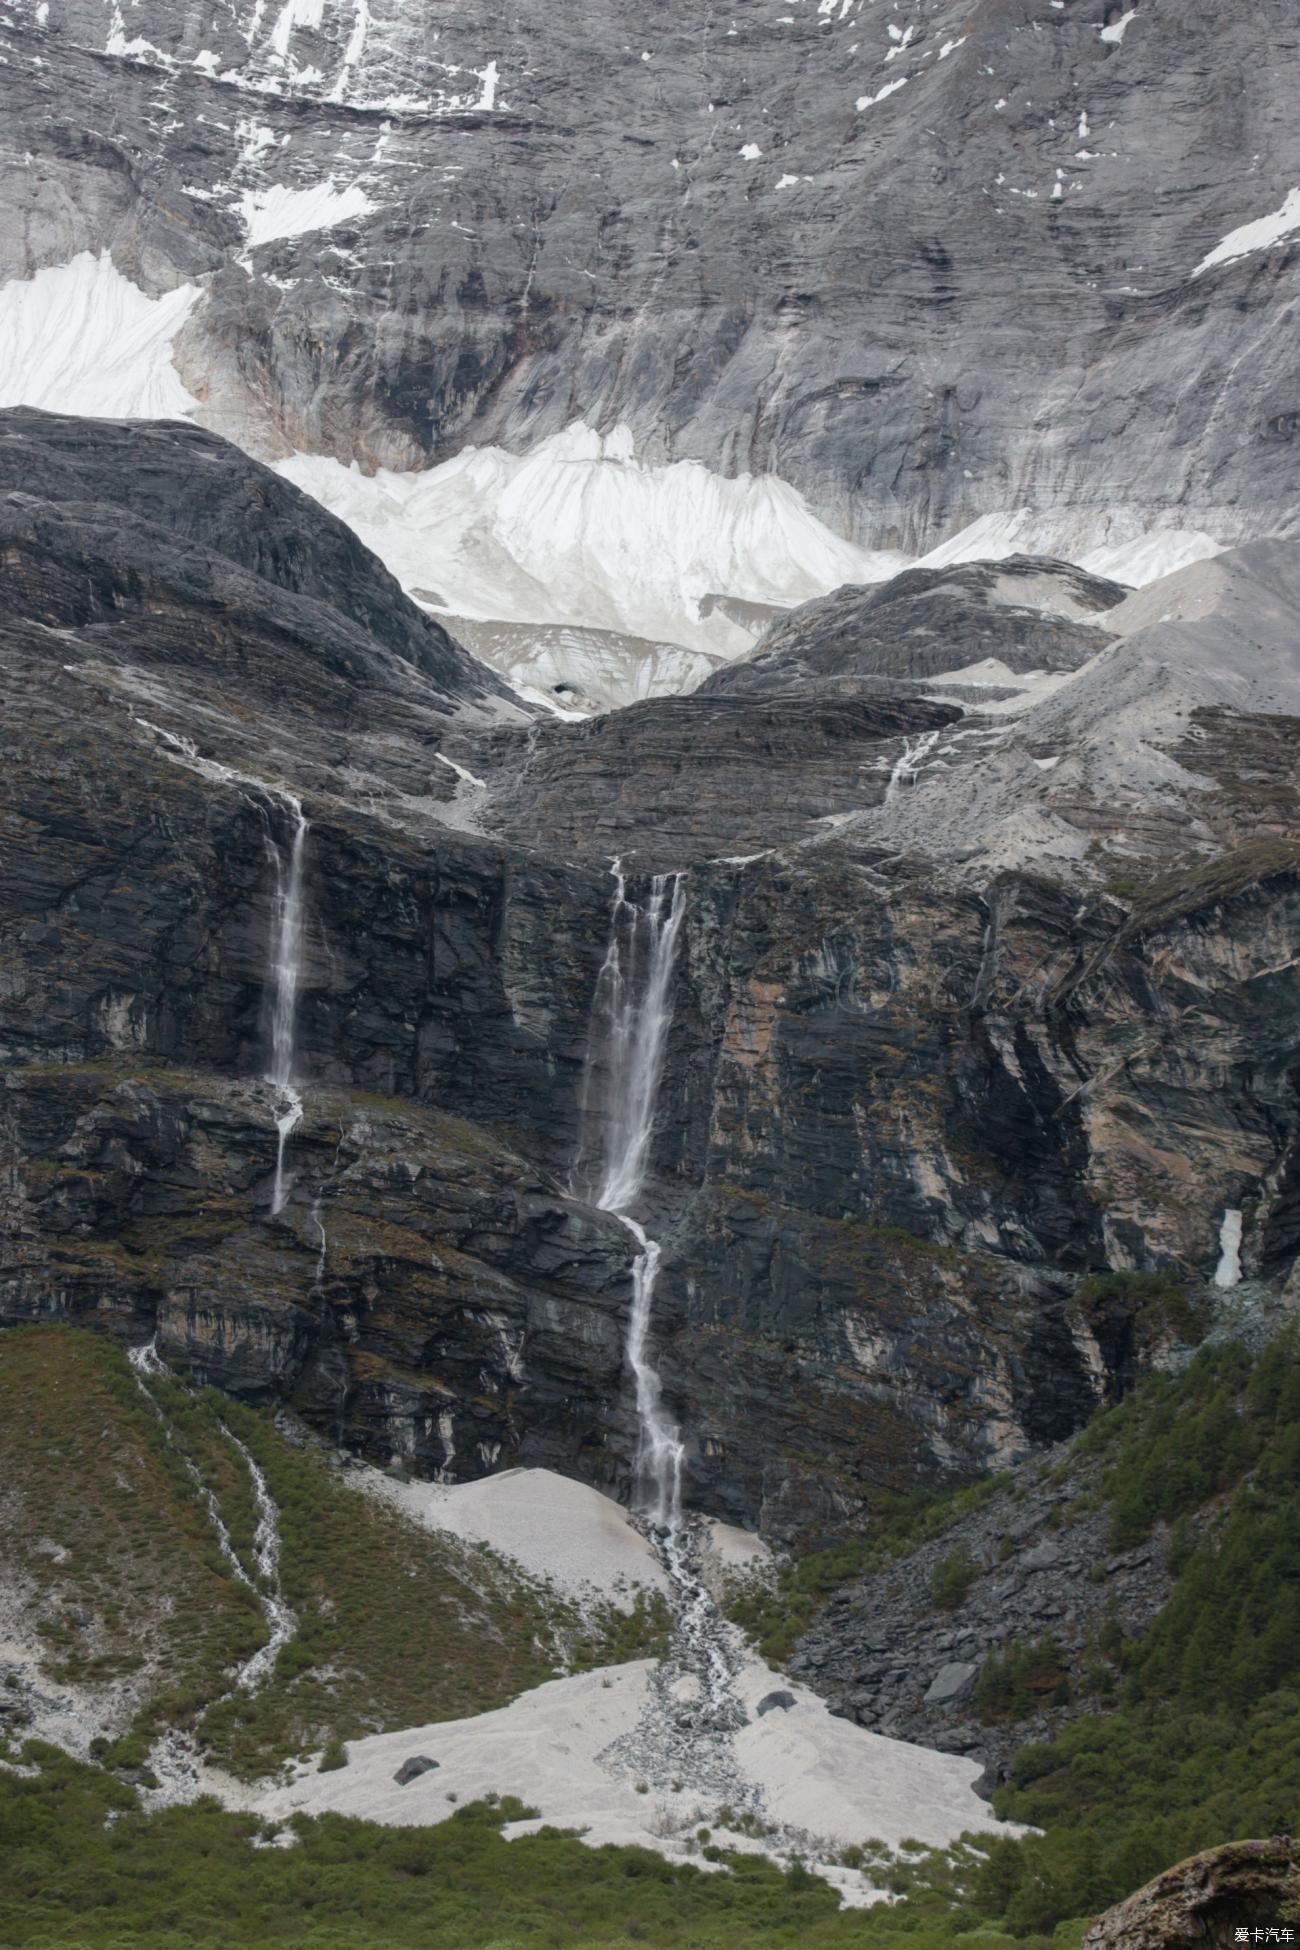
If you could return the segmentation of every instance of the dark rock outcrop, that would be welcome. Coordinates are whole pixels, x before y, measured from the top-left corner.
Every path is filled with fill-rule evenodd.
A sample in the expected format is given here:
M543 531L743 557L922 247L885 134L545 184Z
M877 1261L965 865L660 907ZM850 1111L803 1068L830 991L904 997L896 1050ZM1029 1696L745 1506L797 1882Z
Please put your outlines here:
M217 614L209 626L295 645L298 681L309 676L309 652L322 677L397 688L401 665L409 666L451 710L475 700L505 702L512 695L497 674L476 660L416 606L350 529L293 486L217 437L182 423L130 423L87 419L14 408L0 414L0 539L9 609L54 627L103 623L135 608L151 617L147 654L170 607ZM291 652L279 648L260 670L245 648L239 656L239 676L264 691L263 703L281 702ZM350 717L351 698L327 692L316 704L317 715L339 729ZM213 676L193 639L187 643L186 667L205 680Z
M833 1710L871 1730L983 1761L982 1793L1004 1781L1013 1755L1027 1744L1051 1739L1068 1720L1097 1711L1096 1677L1104 1656L1117 1661L1120 1645L1143 1636L1171 1591L1164 1525L1132 1549L1117 1552L1109 1545L1106 1509L1086 1506L1097 1485L1097 1467L1066 1449L1021 1464L985 1502L938 1537L836 1593L793 1653L790 1671L827 1698ZM985 1667L1013 1646L1042 1648L1028 1703L1011 1715L1001 1701L987 1702L977 1691ZM935 1603L936 1574L953 1563L961 1566L963 1593L950 1610Z
M1016 555L1003 562L907 571L874 588L846 588L797 609L770 627L751 654L705 678L696 694L765 697L825 687L830 680L877 677L903 685L994 659L1013 672L1074 670L1107 646L1111 636L1090 618L1124 600L1126 588L1059 562Z

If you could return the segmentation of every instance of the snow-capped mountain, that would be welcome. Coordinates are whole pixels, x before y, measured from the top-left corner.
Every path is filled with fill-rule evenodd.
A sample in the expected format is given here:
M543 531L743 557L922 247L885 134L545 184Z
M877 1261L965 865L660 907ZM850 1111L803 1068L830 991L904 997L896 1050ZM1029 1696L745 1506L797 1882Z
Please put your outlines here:
M516 624L568 624L733 657L755 638L708 599L782 608L921 558L1045 551L1136 582L1245 538L1295 532L1295 356L1288 321L1300 226L1300 136L1290 111L1298 58L1287 5L1228 8L1203 0L783 0L645 10L617 0L562 12L525 0L501 10L364 0L175 4L170 0L21 0L0 33L8 147L0 244L0 399L112 415L187 414L275 462L352 523L421 599L445 615ZM626 646L584 680L596 698L637 693Z

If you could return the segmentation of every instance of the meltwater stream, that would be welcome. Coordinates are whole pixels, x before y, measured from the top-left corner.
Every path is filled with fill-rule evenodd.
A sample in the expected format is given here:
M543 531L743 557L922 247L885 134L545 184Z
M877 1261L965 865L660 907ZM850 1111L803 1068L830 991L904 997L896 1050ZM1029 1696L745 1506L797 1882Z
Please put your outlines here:
M275 873L275 893L266 985L270 1000L270 1066L265 1077L276 1092L277 1151L271 1209L273 1217L282 1211L289 1193L284 1170L286 1143L303 1118L303 1099L295 1083L296 1028L305 932L304 859L309 824L300 798L287 790L201 755L194 741L136 715L134 721L155 738L168 758L214 783L251 789L262 803L281 808L288 818L290 830L287 846L276 839L267 820L266 845Z
M735 1659L729 1634L699 1573L699 1540L682 1511L683 1440L663 1401L661 1380L651 1354L651 1327L662 1249L633 1212L646 1186L658 1095L672 1015L672 983L686 907L686 875L655 875L641 904L629 898L625 875L616 859L609 943L597 982L583 1109L584 1140L579 1174L593 1203L619 1217L639 1246L625 1352L634 1379L638 1429L635 1496L676 1595L676 1617L670 1650L652 1677L646 1711L620 1759L632 1771L655 1776L682 1773L739 1806L750 1797L734 1765L729 1741L743 1718L733 1691Z
M629 900L620 861L613 862L615 889L608 947L597 982L584 1106L584 1125L595 1137L583 1147L595 1164L591 1202L621 1219L641 1248L634 1269L627 1352L635 1383L638 1426L637 1491L657 1528L674 1532L680 1524L683 1447L678 1429L664 1409L660 1379L649 1353L649 1337L661 1251L631 1210L645 1188L657 1098L671 1019L671 985L685 906L685 875L655 875L643 907ZM597 1071L593 1059L603 1043L604 1072Z
M193 1460L177 1443L161 1404L149 1383L156 1379L177 1380L158 1353L156 1337L127 1351L137 1388L162 1426L165 1442L176 1450L212 1525L220 1553L232 1575L256 1595L267 1629L267 1641L236 1668L229 1691L220 1697L256 1692L271 1674L281 1649L296 1633L296 1619L285 1598L281 1581L279 1515L263 1472L245 1443L219 1418L220 1433L241 1456L249 1476L257 1517L252 1548L256 1579L246 1569L235 1548L216 1495ZM188 1727L168 1727L155 1737L147 1764L158 1785L141 1790L146 1808L193 1800L203 1786L203 1762L196 1737Z

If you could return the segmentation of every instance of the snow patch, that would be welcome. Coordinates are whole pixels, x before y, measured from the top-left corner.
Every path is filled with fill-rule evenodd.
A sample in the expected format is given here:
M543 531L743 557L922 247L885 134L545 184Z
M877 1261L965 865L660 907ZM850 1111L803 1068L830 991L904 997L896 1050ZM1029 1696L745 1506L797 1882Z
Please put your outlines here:
M494 59L489 61L483 70L477 71L481 86L481 91L478 99L472 106L475 110L492 111L496 109L496 98L500 78L498 64Z
M761 159L763 153L759 145L751 142L742 146L739 152L742 158L749 160L756 160Z
M638 1794L636 1774L622 1761L650 1700L651 1663L638 1661L546 1683L494 1713L349 1742L347 1767L324 1773L303 1768L289 1786L272 1789L258 1804L267 1817L335 1811L395 1825L430 1825L451 1818L457 1806L491 1793L516 1794L539 1809L539 1821L579 1829L588 1845L640 1845L674 1860L691 1859L688 1838L701 1820L718 1826L716 1801L702 1801L698 1783ZM761 1804L768 1820L816 1838L829 1850L876 1837L895 1848L910 1836L930 1846L944 1846L965 1830L1013 1834L972 1791L979 1764L870 1733L832 1715L819 1697L750 1657L735 1675L735 1695L749 1719L730 1743L737 1787ZM436 1758L439 1766L400 1788L393 1775L412 1752ZM757 1713L759 1703L776 1690L791 1698L791 1706ZM507 1828L508 1837L534 1829L530 1821Z
M1049 555L1067 559L1090 572L1136 586L1153 581L1189 564L1222 553L1222 545L1201 530L1169 527L1130 532L1112 541L1113 524L1107 517L1095 518L1086 513L1038 514L1023 508L985 514L925 555L917 566L940 567L977 560L998 560L1015 553Z
M323 0L287 0L277 18L270 35L270 45L273 51L282 58L287 57L291 35L296 27L304 27L313 31L320 29L323 15Z
M297 455L277 463L277 470L350 524L408 590L437 590L439 613L486 621L582 625L729 656L748 648L752 637L715 605L703 612L702 599L714 593L785 608L846 583L882 582L907 564L901 555L865 550L841 538L814 516L797 490L774 476L724 478L692 460L658 465L640 462L630 430L622 426L603 436L579 421L524 455L471 446L431 471L366 475L331 458Z
M858 97L855 108L860 112L882 101L902 88L907 84L908 76L901 76L883 85L874 95Z
M1090 572L1133 586L1144 586L1199 561L1207 560L1223 552L1223 546L1203 531L1157 528L1128 542L1098 548L1086 554L1080 565Z
M515 1468L457 1486L398 1481L376 1470L349 1470L345 1482L394 1507L423 1528L484 1544L514 1561L531 1577L549 1581L567 1597L584 1604L594 1600L630 1602L639 1591L668 1593L670 1581L650 1547L619 1504L586 1485L541 1468Z
M1123 41L1127 28L1136 17L1136 8L1131 8L1125 12L1116 20L1102 27L1100 31L1101 41L1118 46Z
M1287 195L1281 207L1270 215L1245 224L1232 231L1201 261L1192 274L1194 278L1220 264L1232 263L1247 255L1266 249L1284 240L1300 229L1300 186Z
M337 190L332 177L317 185L299 189L277 184L259 190L243 192L239 207L246 229L248 249L256 249L268 243L331 228L372 212L377 207L357 184Z
M97 257L85 251L65 265L43 269L30 280L15 280L0 288L0 406L26 405L52 411L107 418L187 418L199 405L181 381L172 361L172 345L202 293L188 284L153 300L118 271L107 251Z
M1220 1256L1214 1277L1214 1285L1221 1289L1230 1289L1240 1285L1242 1277L1241 1252L1243 1227L1243 1215L1239 1209L1228 1208L1224 1212L1220 1230Z

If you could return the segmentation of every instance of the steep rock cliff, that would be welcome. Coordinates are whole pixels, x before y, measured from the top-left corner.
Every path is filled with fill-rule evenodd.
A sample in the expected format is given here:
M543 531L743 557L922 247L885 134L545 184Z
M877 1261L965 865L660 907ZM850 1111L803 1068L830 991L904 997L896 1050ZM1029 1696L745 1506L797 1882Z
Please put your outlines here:
M843 532L914 550L989 512L1029 508L1056 518L1061 540L1122 541L1165 519L1232 541L1294 521L1295 362L1286 349L1295 249L1286 201L1300 177L1291 102L1298 51L1288 4L1210 0L914 1L896 15L852 1L756 0L732 13L602 0L572 15L526 0L488 17L456 0L414 12L396 3L133 5L128 16L98 0L22 0L3 36L10 138L0 265L13 278L102 249L149 291L202 284L180 362L209 422L265 454L293 449L405 468L489 440L519 450L583 417L604 431L627 422L650 459L693 457L725 473L772 472L795 484ZM1221 241L1272 216L1273 244Z
M1080 1275L1110 1267L1211 1276L1229 1213L1240 1214L1246 1268L1285 1280L1294 1261L1298 1150L1295 749L1286 719L1229 684L1158 735L1132 706L1128 719L1178 771L1137 832L1125 803L1102 803L1087 767L1051 804L1097 840L1002 868L988 844L931 854L899 842L933 815L936 835L989 775L1031 772L1038 733L1023 712L1004 755L978 758L969 705L867 672L841 693L654 701L601 721L509 724L521 715L364 557L337 571L338 530L205 435L160 429L150 447L157 521L123 512L117 436L11 415L2 450L27 458L46 495L10 493L3 560L5 1214L8 1319L68 1313L141 1337L227 1386L284 1394L345 1441L453 1476L543 1458L602 1482L626 1486L636 1430L622 1352L633 1241L568 1191L617 851L633 894L649 869L691 868L645 1215L665 1245L652 1333L696 1500L779 1535L821 1534L884 1487L963 1478L1069 1433L1143 1358L1124 1308L1081 1305ZM1194 573L1187 621L1113 628L1101 661L1158 673L1163 632L1179 626L1209 670L1240 617L1285 638L1290 570L1267 552ZM275 1212L276 1088L268 1083L270 963L298 800L306 820L295 1073L306 1104L284 1158L289 1197ZM263 510L254 563L236 518L221 550L189 540L197 498L236 473ZM1067 723L1071 685L1086 758L1096 659L1052 679L1040 708ZM1032 634L1017 608L1006 647L1036 669Z

